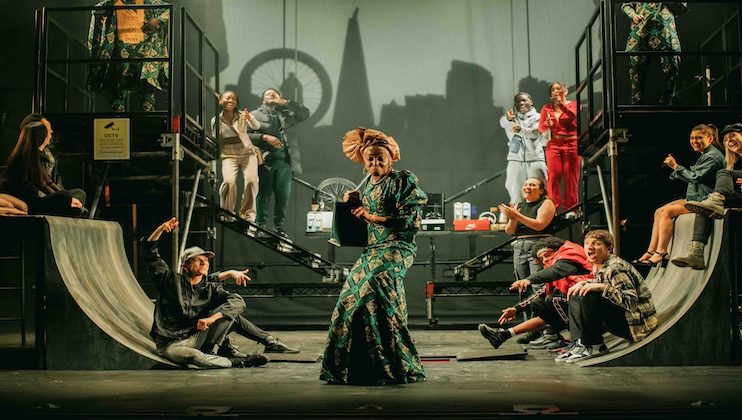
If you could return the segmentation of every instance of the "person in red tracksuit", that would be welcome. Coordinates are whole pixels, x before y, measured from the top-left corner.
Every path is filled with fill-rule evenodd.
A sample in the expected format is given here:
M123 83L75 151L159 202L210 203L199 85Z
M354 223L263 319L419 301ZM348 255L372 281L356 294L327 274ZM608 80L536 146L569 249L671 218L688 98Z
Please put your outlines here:
M548 171L548 180L547 189L556 207L563 211L571 209L578 204L578 185L580 170L580 159L577 148L577 105L575 101L568 101L566 97L568 92L566 86L558 82L553 82L550 87L551 102L544 105L541 110L539 130L547 139L546 148L546 159ZM561 185L564 179L564 196L562 201L561 194ZM574 213L570 212L567 217L575 217Z

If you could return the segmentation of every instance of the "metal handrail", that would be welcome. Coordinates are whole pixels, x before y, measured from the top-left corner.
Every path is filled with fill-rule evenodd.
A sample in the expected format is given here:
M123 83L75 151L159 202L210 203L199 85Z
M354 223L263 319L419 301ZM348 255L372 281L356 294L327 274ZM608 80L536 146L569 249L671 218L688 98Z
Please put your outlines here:
M459 197L464 195L479 188L484 185L506 174L506 169L503 169L494 175L490 177L484 179L445 199L443 204L448 204Z

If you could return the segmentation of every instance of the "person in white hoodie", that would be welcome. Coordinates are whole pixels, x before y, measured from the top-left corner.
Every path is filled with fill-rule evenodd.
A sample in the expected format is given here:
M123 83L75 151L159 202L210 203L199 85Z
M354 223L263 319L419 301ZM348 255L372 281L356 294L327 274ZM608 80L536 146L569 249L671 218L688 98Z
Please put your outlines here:
M511 204L516 204L522 202L521 188L526 178L539 178L546 183L547 177L547 169L544 151L544 144L538 129L539 125L540 114L533 106L533 101L531 95L525 92L520 92L514 96L514 109L510 109L500 120L500 125L505 131L508 141L508 148L506 176L505 186L508 192ZM499 223L507 222L506 217L501 213Z

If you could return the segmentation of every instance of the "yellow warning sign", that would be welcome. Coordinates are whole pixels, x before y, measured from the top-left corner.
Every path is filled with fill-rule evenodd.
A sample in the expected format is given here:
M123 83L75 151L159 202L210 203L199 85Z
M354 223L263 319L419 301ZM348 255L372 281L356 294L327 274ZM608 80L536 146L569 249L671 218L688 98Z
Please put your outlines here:
M93 140L94 146L94 160L126 160L130 159L130 122L129 118L101 118L94 120L94 136Z

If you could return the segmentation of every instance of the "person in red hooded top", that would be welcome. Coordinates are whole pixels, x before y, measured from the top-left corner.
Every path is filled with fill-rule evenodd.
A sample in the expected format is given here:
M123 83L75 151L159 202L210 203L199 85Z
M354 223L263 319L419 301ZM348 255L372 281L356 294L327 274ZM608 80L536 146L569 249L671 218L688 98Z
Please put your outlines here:
M526 299L512 307L504 308L498 322L502 325L516 318L516 315L529 309L533 311L534 317L511 328L494 328L482 323L478 327L480 333L497 349L502 343L515 335L545 328L547 324L557 333L567 328L569 309L566 292L576 283L592 278L592 267L582 246L556 237L548 237L541 240L534 245L531 252L535 259L543 265L544 269L525 278L512 283L510 290L524 291L531 285L544 285ZM563 342L560 336L558 342Z

